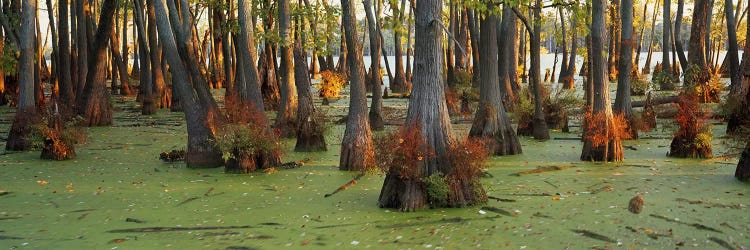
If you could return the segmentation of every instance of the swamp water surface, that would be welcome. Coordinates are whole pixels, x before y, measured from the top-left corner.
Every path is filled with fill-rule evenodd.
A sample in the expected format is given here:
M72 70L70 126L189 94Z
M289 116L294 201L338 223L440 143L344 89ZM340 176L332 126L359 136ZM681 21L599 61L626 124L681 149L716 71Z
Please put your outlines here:
M142 116L131 98L114 98L116 110L114 127L88 128L88 142L77 146L77 159L59 162L40 160L38 151L0 155L0 190L6 190L0 197L0 248L77 249L273 249L285 248L466 249L586 249L594 248L651 249L730 249L750 247L749 185L736 181L732 176L737 163L735 143L723 137L723 125L714 125L714 156L730 155L709 160L678 159L665 157L674 127L669 120L661 120L658 128L640 136L645 139L625 141L625 162L600 164L579 161L582 142L563 138L577 138L577 133L552 132L553 141L539 142L529 138L521 138L524 155L492 157L487 161L487 176L482 179L490 199L487 204L473 207L444 209L426 209L411 213L378 208L377 201L384 175L367 175L351 188L327 198L323 197L350 180L356 174L337 170L343 125L332 125L327 137L330 151L318 153L293 153L294 140L286 140L284 162L311 159L300 168L244 175L223 174L223 169L189 169L180 163L163 163L157 159L159 152L185 148L186 132L182 114L162 111L151 117ZM385 99L386 118L394 121L404 117L407 103L405 99ZM333 121L339 119L346 112L346 97L328 106L320 106ZM640 215L628 212L628 201L636 195L642 196L646 203ZM3 106L1 132L6 135L13 110ZM457 136L465 136L470 125L465 121L453 125ZM556 165L561 170L515 175L520 172Z

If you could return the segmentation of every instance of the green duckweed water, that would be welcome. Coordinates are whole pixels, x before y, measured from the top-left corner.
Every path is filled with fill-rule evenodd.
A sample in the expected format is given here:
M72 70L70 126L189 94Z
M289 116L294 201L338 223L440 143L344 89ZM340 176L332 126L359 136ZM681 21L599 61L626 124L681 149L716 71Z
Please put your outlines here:
M225 175L222 169L188 169L182 164L161 163L157 158L160 152L184 147L186 138L182 115L161 111L153 117L141 117L129 101L118 100L114 127L86 128L89 135L87 143L77 146L78 158L60 162L40 160L38 151L0 155L0 189L10 192L0 197L0 248L75 249L260 249L300 248L447 249L577 249L604 248L637 249L717 249L750 247L749 185L737 181L732 177L738 159L732 157L708 161L665 157L670 139L646 139L626 141L625 161L621 163L599 164L578 161L582 142L574 140L550 140L542 143L522 137L524 154L490 158L487 164L488 177L482 179L489 195L506 201L491 200L483 206L446 209L425 209L411 214L378 208L377 200L384 176L369 175L347 190L327 198L323 197L350 180L355 174L338 171L337 164L343 125L333 126L328 136L329 151L320 153L293 153L294 140L287 140L284 161L313 159L302 167L278 172L241 175ZM731 141L721 138L723 126L714 126L714 155L734 153ZM639 193L646 202L641 214L627 212L628 201ZM517 176L511 174L547 166L570 166L563 170ZM333 103L328 114L335 119L344 112L344 103ZM2 133L6 135L12 110L3 107ZM669 137L672 128L656 130L641 137ZM118 229L153 228L151 232L110 232ZM389 99L386 105L404 109L406 101ZM465 136L468 124L454 124L457 135ZM577 134L553 132L552 137L574 138ZM208 227L225 227L204 231Z

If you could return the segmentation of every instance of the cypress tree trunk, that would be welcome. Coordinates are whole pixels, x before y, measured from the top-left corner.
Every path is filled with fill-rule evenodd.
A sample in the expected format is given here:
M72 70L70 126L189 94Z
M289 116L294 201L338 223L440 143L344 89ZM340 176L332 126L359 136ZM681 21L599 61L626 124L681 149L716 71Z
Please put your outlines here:
M737 93L742 84L741 79L738 50L738 44L736 31L735 26L735 17L733 13L732 14L733 8L731 0L725 0L725 10L728 38L728 45L727 58L729 58L731 84L730 85L730 92Z
M505 35L509 42L506 46L505 51L511 54L507 54L508 60L508 76L514 95L517 96L522 87L519 79L518 70L517 66L519 65L519 47L518 24L518 17L512 14L507 17L509 18L508 22L509 29L506 35Z
M398 30L401 28L395 28L393 34L394 38L395 74L393 81L389 83L392 93L409 93L409 88L404 69L403 48L401 43L402 31ZM399 24L403 25L404 21L404 14L406 11L406 0L401 0L401 5L398 12L398 18ZM392 8L396 6L394 5Z
M120 79L120 90L123 91L119 94L126 95L133 95L129 87L129 79L126 62L122 57L119 50L120 41L119 40L119 36L114 31L119 30L115 27L110 37L111 43L111 50L113 66L117 68ZM114 85L113 88L114 91Z
M648 0L646 0L644 4L641 22L641 28L638 36L637 45L634 58L633 59L633 75L640 79L641 70L640 72L639 67L640 54L642 50L643 41L645 33L646 21L648 6Z
M262 113L264 112L263 99L260 90L258 73L256 63L257 56L255 51L254 32L253 24L248 20L254 17L252 13L252 4L247 0L238 0L238 22L240 27L239 44L235 45L240 53L238 54L237 61L242 63L243 67L237 71L241 71L244 78L244 83L246 92L239 93L240 97L245 103L252 104L256 111ZM306 78L307 72L300 77Z
M464 70L468 69L468 55L464 52L468 52L469 45L468 16L466 8L461 8L457 11L459 12L458 22L454 33L459 44L465 51L458 51L455 55L455 65L456 69Z
M281 96L279 109L277 113L275 127L279 129L282 137L293 137L296 129L296 115L298 107L297 98L297 91L294 82L294 74L293 51L292 49L293 43L291 31L290 8L289 0L280 0L278 8L278 14L281 43L281 65L280 69L281 77L280 92Z
M469 135L471 137L484 139L488 139L489 143L488 148L496 155L508 155L519 154L522 152L520 143L514 131L506 114L501 98L501 86L497 84L498 80L498 61L496 59L498 52L496 26L499 20L496 15L489 14L481 21L480 53L484 55L480 60L481 73L480 80L480 105L475 115ZM510 10L507 6L505 9Z
M512 106L512 104L516 99L517 87L512 82L516 76L515 73L515 68L517 57L514 46L516 38L515 33L515 16L510 7L503 9L503 12L500 30L498 35L499 43L498 47L499 53L499 61L497 66L497 70L499 75L500 89L501 93L505 95L503 98ZM513 70L514 75L511 75L511 70Z
M302 48L300 39L296 39L294 48L295 70L295 82L297 91L298 105L296 136L297 139L295 148L295 152L304 152L327 151L322 121L318 121L315 115L315 111L313 103L312 93L310 89L310 81L308 76L307 61L306 55Z
M684 4L684 0L678 0L678 5L675 22L675 28L673 36L674 37L675 49L683 71L685 71L687 66L688 66L688 62L686 56L685 56L680 34L681 32L681 27L683 12Z
M410 101L406 123L411 124L415 123L420 125L427 144L433 148L436 156L426 160L421 170L421 177L427 177L436 174L447 174L455 167L449 165L445 154L453 141L446 103L444 98L443 67L441 29L437 23L441 21L442 0L425 0L417 2L415 14L415 28L414 87ZM403 179L396 171L387 174L379 199L380 207L398 209L402 211L412 211L425 206L427 195L423 185L418 178ZM484 191L480 185L464 185L460 183L456 191L460 197L448 201L448 206L461 206L475 204L483 202Z
M741 156L736 169L735 173L735 177L741 181L745 181L745 182L750 180L750 142L748 142Z
M729 117L727 124L727 133L731 134L737 131L742 126L750 123L750 111L745 108L750 102L750 90L747 89L750 88L750 53L743 53L741 68L742 82L740 88L730 88L730 98L735 99L735 104ZM746 42L745 44L744 51L750 51L750 43ZM746 30L750 31L750 22L747 22Z
M541 34L541 0L536 0L536 6L533 11L534 15L534 28L533 35L530 31L531 42L530 43L531 69L531 84L533 87L534 103L535 107L534 111L533 128L532 136L538 140L545 140L549 139L549 133L545 119L545 115L542 109L544 98L542 90L543 86L541 80L540 60Z
M708 63L706 49L707 51L705 40L708 35L707 30L708 0L696 0L694 6L691 28L688 57L689 63L698 66L702 72L708 70ZM688 84L694 84L693 82Z
M472 86L478 86L479 78L479 61L480 57L479 52L479 31L477 25L476 26L477 18L474 14L474 10L468 9L468 17L469 26L472 57L472 69L473 73L472 80Z
M91 13L88 0L76 0L76 17L71 19L77 22L76 36L77 54L77 83L75 88L76 98L76 104L80 104L80 98L82 98L82 94L86 80L89 67L89 54L90 48L89 46L90 42L87 33L90 24L87 17L90 17ZM76 109L80 109L80 107L76 107Z
M206 82L199 79L194 79L188 69L189 62L183 61L183 53L178 48L172 27L180 28L181 24L176 22L174 27L167 16L163 0L154 0L154 4L160 41L162 41L165 56L171 67L173 85L179 98L185 113L188 136L187 156L186 161L188 167L216 167L223 164L220 151L209 142L215 138L212 129L222 122L221 116L215 112L211 112L212 108L197 93L200 88L208 88Z
M372 137L367 114L367 105L365 85L365 75L361 51L359 51L356 21L354 7L351 0L341 0L342 14L342 23L345 33L344 33L347 46L347 61L350 72L350 96L349 111L346 125L346 129L342 140L339 167L340 170L361 170L374 163L373 146Z
M141 101L142 105L141 113L144 115L150 115L156 113L156 106L153 99L153 83L151 61L149 58L150 52L149 40L146 31L146 26L144 16L144 8L145 8L143 0L134 0L134 20L137 31L138 46L139 54L138 52L139 61L143 68L139 74L140 84L138 97Z
M647 56L644 67L643 66L642 73L645 74L650 74L651 72L651 61L653 50L653 45L655 34L655 26L656 18L658 15L659 9L659 5L660 1L656 0L655 3L654 12L652 18L650 39L648 45L648 51Z
M621 57L619 63L619 72L623 72L618 79L618 83L614 108L617 114L623 115L628 122L628 130L630 133L631 138L637 138L637 130L634 126L634 119L632 115L631 96L631 78L629 73L632 69L632 61L633 53L632 49L633 39L633 0L621 0L620 8L621 26L622 33L621 36L621 45L619 53Z
M73 89L73 85L71 71L72 58L71 51L71 47L69 37L70 31L68 18L69 14L68 8L69 8L68 0L59 0L58 5L58 22L60 34L65 34L67 35L58 36L59 59L58 60L58 71L59 101L61 105L57 106L68 108L74 106L75 100L75 94Z
M112 105L109 101L109 93L106 88L106 59L107 55L106 51L113 28L113 21L116 4L116 0L105 0L102 7L100 19L94 40L92 53L87 65L89 68L81 98L78 103L79 108L78 113L84 117L83 126L104 126L112 124Z
M144 99L147 99L153 107L149 106L150 111L153 115L156 111L157 106L162 108L171 107L173 100L168 99L166 95L167 84L165 82L165 74L162 57L163 52L161 44L158 39L155 11L153 1L147 1L147 8L148 24L146 28L148 42L146 43L149 47L144 51L148 53L144 57L150 67L149 72L150 78L150 89L146 92L150 94Z
M670 2L673 0L663 0L663 17L662 21L663 25L662 42L662 73L669 75L672 75L670 58L671 46L671 9ZM661 90L673 90L674 88L673 84L672 84L667 81L663 81L661 87L660 85Z
M558 82L562 84L564 78L568 75L568 67L567 65L569 60L568 56L567 43L566 39L567 35L566 29L564 12L562 7L559 7L558 10L560 19L562 39L561 38L562 52L562 60L560 73L558 78Z
M20 55L18 67L18 97L17 110L7 138L6 146L6 150L13 151L22 151L30 149L32 128L36 123L40 122L40 116L37 109L34 94L34 63L35 51L34 47L35 33L35 25L36 21L34 17L37 6L37 0L26 0L22 2L21 23L21 27L19 31L19 43Z
M382 88L381 90L382 80L380 62L381 49L380 30L375 19L372 8L372 0L363 0L368 26L368 30L370 34L370 58L372 58L370 68L371 75L370 82L372 97L369 114L369 123L372 130L381 130L384 128L384 124L382 116Z
M616 132L610 136L610 130L614 129L614 122L609 93L609 83L606 72L606 65L602 54L605 22L604 14L606 7L606 0L592 0L591 44L589 54L591 58L591 70L593 82L593 102L591 114L592 117L599 117L599 119L587 119L585 123L584 138L584 144L581 156L581 160L586 161L623 161L623 154L621 141ZM593 132L606 133L607 139L600 141L593 141L589 133ZM601 128L596 130L588 129L594 126Z

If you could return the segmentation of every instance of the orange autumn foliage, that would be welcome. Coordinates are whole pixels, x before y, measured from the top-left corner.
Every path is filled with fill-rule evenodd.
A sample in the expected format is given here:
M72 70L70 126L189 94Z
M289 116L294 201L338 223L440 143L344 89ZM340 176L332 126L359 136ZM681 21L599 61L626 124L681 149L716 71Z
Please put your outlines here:
M340 90L344 88L345 83L349 80L344 75L333 71L325 71L320 72L321 76L321 83L315 87L319 89L319 96L327 98L333 98L338 97Z
M377 138L374 142L374 146L376 158L375 170L390 173L396 174L403 179L414 179L422 177L422 170L425 160L429 159L435 156L434 150L431 146L427 144L420 125L412 123L402 127L397 131L380 138Z
M585 133L584 139L590 141L593 147L599 147L605 145L611 141L617 139L628 139L632 137L629 131L627 120L623 114L613 115L612 121L608 121L605 112L599 112L593 115L590 111L585 113L585 120L584 125L585 129Z
M454 142L447 151L447 155L450 163L453 167L446 177L448 177L463 182L471 182L481 175L483 171L485 159L490 155L490 151L484 139L478 139L468 138L467 140Z
M675 117L676 122L681 126L676 135L677 136L686 136L693 137L704 129L705 123L705 119L707 119L709 114L700 106L698 94L684 93L679 96L678 105L678 111Z

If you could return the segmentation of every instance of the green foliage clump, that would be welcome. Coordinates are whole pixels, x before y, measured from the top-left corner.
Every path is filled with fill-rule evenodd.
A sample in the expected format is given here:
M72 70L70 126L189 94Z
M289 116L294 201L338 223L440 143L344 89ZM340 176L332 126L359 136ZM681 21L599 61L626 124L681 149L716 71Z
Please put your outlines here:
M669 74L663 71L658 71L657 73L656 69L652 76L652 83L662 88L662 90L666 90L665 87L667 87L667 89L673 89L674 84L679 81L679 80L678 76L671 74ZM668 87L671 86L673 87Z
M15 75L17 70L18 60L16 56L16 53L9 44L5 44L3 50L1 55L0 53L0 67L5 74L10 75Z
M685 84L689 91L693 91L701 103L712 103L720 101L720 95L724 87L719 80L718 75L711 72L709 70L703 69L696 65L690 64L683 75Z
M694 143L696 148L701 149L711 149L712 147L711 143L712 139L712 134L710 130L707 125L707 127L705 127L703 131L697 134L694 139Z
M220 128L218 133L213 142L222 152L225 160L232 158L238 158L243 156L243 154L252 154L262 152L274 152L281 153L282 149L277 135L263 126L252 126L244 124L240 124L230 123Z
M631 95L638 96L643 96L649 88L650 87L650 83L644 79L639 77L637 78L632 78L631 81L630 92L631 90Z
M448 185L444 177L438 174L434 174L424 178L421 180L424 184L427 192L427 200L431 207L445 207L448 199L449 194L449 190Z

